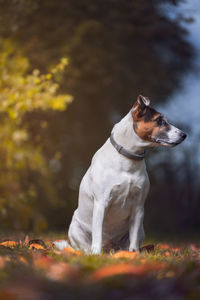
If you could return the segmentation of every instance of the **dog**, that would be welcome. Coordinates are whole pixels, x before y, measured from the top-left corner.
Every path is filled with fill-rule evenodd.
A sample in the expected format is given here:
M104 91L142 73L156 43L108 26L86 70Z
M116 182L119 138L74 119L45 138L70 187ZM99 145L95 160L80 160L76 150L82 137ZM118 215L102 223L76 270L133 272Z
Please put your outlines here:
M80 185L79 194L78 207L75 211L69 228L68 235L70 246L77 250L81 250L87 253L96 254L100 254L102 250L107 251L110 249L121 249L131 251L139 251L145 236L143 225L144 211L144 205L150 186L144 159L144 153L146 148L158 146L174 147L179 144L186 138L186 134L179 129L170 124L166 118L160 113L150 106L150 100L140 94L133 106L126 116L118 123L113 128L110 136L105 143L94 155L90 166L83 178Z

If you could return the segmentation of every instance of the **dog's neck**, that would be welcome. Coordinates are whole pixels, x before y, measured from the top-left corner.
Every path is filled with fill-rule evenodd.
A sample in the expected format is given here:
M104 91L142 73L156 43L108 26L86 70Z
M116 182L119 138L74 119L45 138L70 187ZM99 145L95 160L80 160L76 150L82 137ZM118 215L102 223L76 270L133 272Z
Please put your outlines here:
M145 149L150 146L150 142L142 140L136 133L133 127L133 120L131 112L131 110L120 122L115 125L112 131L114 138L118 144L119 144L128 150L132 151L134 153L138 154L144 151L144 149Z

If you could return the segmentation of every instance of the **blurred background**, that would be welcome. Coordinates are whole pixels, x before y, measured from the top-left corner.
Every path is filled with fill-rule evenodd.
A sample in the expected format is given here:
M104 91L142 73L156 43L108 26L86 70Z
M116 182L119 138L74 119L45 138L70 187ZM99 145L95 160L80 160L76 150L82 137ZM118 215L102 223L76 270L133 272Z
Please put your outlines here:
M85 0L8 0L0 0L0 173L0 229L4 230L43 232L48 231L67 231L73 212L77 206L78 190L81 179L88 167L94 153L108 137L113 125L121 119L131 108L139 93L149 97L153 106L164 113L172 123L188 133L187 140L177 148L148 150L147 163L151 184L151 188L146 205L145 226L147 235L165 234L198 233L200 226L200 187L199 183L200 171L199 146L200 132L199 123L200 117L199 102L200 86L199 82L200 52L200 4L198 0L103 0L99 1Z

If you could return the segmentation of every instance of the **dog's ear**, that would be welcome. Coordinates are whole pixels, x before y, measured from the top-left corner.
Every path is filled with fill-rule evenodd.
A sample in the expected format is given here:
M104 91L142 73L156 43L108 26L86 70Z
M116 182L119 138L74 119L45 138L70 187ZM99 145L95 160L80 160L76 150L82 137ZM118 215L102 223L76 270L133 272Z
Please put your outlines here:
M139 95L137 99L137 103L139 106L141 110L145 109L147 105L148 107L150 104L150 100L147 98L141 95Z
M143 117L146 112L147 107L150 105L150 100L147 98L141 95L139 95L136 102L135 103L133 107L132 112L135 118L135 119L139 119L139 118Z

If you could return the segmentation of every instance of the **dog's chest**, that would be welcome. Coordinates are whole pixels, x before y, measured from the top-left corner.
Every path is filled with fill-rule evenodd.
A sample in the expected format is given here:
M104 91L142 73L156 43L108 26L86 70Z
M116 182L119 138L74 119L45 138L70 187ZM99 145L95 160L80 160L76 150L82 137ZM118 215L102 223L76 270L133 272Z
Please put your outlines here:
M103 228L104 235L109 236L109 238L114 238L121 237L125 233L126 233L129 227L129 221L131 216L136 208L141 190L143 187L144 181L137 180L131 176L129 177L126 176L121 178L118 184L113 185L111 191L110 189L109 202L105 213L104 224L104 230Z
M107 217L119 222L127 218L128 218L135 208L137 204L139 197L140 194L144 184L144 180L136 178L132 176L123 176L119 182L119 183L113 185L110 191L109 200L107 210Z
M132 206L134 197L138 192L138 188L136 184L131 179L127 179L113 186L110 192L109 202L109 206L114 208L115 206L121 208L128 209Z

